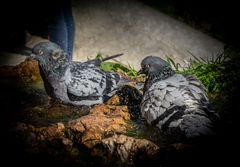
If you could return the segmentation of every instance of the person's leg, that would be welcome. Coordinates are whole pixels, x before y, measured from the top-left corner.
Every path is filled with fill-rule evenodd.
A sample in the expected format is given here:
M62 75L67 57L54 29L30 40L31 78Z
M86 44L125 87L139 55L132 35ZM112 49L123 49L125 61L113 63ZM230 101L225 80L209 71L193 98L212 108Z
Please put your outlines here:
M64 0L56 6L56 13L52 21L53 22L50 22L48 26L49 36L49 40L58 44L64 51L68 53L69 57L68 57L70 61L72 58L73 50L74 46L74 42L75 28L73 16L72 14L72 10L71 1L67 0Z
M59 9L54 17L54 19L49 23L48 27L48 31L49 39L50 41L55 43L59 45L64 51L68 52L68 39L67 28L62 9Z
M67 33L67 50L71 59L72 59L73 52L74 46L75 27L74 20L73 16L72 9L71 1L69 0L65 0L64 3L64 10L63 8L65 23L66 23Z

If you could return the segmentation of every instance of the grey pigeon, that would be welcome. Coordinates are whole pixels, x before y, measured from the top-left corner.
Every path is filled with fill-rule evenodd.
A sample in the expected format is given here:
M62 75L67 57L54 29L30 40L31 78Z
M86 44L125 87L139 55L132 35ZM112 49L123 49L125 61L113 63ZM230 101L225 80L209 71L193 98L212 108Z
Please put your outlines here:
M44 83L45 89L49 96L60 101L64 103L76 105L84 105L88 106L97 104L102 103L116 91L116 89L128 81L124 78L122 78L119 74L110 72L106 72L100 69L101 62L121 55L123 54L112 56L108 58L102 59L91 60L84 62L69 61L67 58L67 54L56 44L51 42L41 42L33 47L31 57L39 62L39 66L41 75Z
M176 132L186 139L192 139L198 137L213 135L214 133L215 123L218 119L218 114L211 109L209 100L206 93L205 89L201 82L197 80L194 76L187 74L177 74L166 61L158 57L152 56L148 56L142 60L141 65L141 69L138 73L144 73L147 77L144 87L144 93L143 98L141 104L141 114L146 120L149 124L157 126L162 132L166 131L171 132Z

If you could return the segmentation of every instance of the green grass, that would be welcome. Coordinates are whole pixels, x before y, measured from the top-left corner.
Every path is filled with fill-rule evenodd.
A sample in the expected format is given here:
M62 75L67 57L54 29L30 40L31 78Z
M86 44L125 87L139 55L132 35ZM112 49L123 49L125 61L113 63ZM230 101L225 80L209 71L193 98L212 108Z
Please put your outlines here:
M171 58L167 58L167 60L176 71L176 72L186 74L191 74L193 75L203 83L207 89L209 93L216 93L224 91L228 91L233 88L237 86L237 82L239 81L240 73L240 60L239 62L240 56L239 54L240 52L235 49L230 47L226 47L223 53L218 54L209 59L205 59L199 58L190 53L192 55L192 59L190 59L190 62L188 66L184 68L179 64L174 62Z
M188 74L192 74L203 83L209 93L218 93L224 91L230 91L237 87L237 85L240 79L240 52L238 49L228 46L226 46L223 52L212 57L208 59L199 58L191 53L192 57L188 66L183 68L179 63L177 63L168 56L167 61L173 68L177 73ZM137 71L129 65L127 66L118 62L103 62L101 65L101 69L107 71L111 71L120 72L128 76L133 77L138 77ZM104 55L99 54L95 57L101 59Z
M125 65L118 62L102 62L101 66L100 68L105 71L109 71L120 72L128 76L132 77L136 77L138 76L137 72L133 67L128 64L128 66ZM97 58L98 58L102 59L103 57L103 55L99 53L98 53L96 57Z

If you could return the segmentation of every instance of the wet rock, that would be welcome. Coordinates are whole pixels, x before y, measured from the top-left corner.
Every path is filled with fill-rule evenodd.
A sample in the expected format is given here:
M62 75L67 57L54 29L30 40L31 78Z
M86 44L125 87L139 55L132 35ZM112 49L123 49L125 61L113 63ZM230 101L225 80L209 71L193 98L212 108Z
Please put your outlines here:
M120 105L120 97L117 95L115 95L111 97L105 104L110 105Z
M89 148L91 148L97 143L106 135L112 134L115 133L122 133L126 131L129 126L125 121L130 119L130 117L127 108L127 106L113 106L107 105L101 104L103 105L98 105L91 109L90 114L75 120L69 121L66 127L67 127L68 134L74 139L82 144L83 144ZM74 135L76 136L71 136Z
M19 64L15 66L0 66L0 75L5 78L12 78L25 82L37 82L42 81L40 74L38 65L37 61L30 59L26 59L26 60Z
M48 127L34 128L33 131L35 134L38 134L38 140L46 141L47 140L52 140L56 138L60 138L64 136L64 128L65 128L63 124L62 123L58 123L56 124Z
M160 150L160 149L157 145L150 141L145 139L138 139L131 137L130 137L123 135L118 135L116 134L109 138L107 138L102 140L101 143L106 150L108 154L109 158L107 164L109 166L137 166L141 164L141 166L150 165L156 163L157 156Z
M21 136L22 139L28 141L29 143L33 142L46 141L50 141L55 139L64 137L64 131L65 127L62 123L58 123L51 126L45 127L36 127L32 125L23 123L18 123L15 127L14 129L13 127L14 132L20 136Z
M74 142L70 139L66 137L65 132L65 127L63 123L54 124L50 126L44 127L36 127L32 125L23 123L18 123L12 130L12 138L15 137L14 141L18 141L17 148L21 148L17 153L21 152L22 160L23 165L36 165L43 164L41 165L52 164L50 163L56 164L61 163L62 165L79 164L77 159L79 155L79 150L74 146ZM24 148L20 147L24 146Z
M7 112L11 120L10 136L11 140L9 145L16 154L17 159L22 156L23 165L31 164L29 165L39 164L46 165L49 161L56 165L60 163L66 166L93 166L97 164L102 167L113 162L108 157L114 157L117 152L112 152L108 149L105 139L110 139L112 135L121 134L125 134L133 126L128 123L131 119L131 114L129 110L132 104L122 99L129 93L133 93L127 100L133 100L138 96L135 91L133 85L123 89L122 98L118 93L111 98L104 104L97 105L88 108L84 107L78 107L61 104L51 100L44 91L38 68L38 64L34 61L28 59L18 65L13 67L0 68L0 72L4 74L6 79L9 79L9 82L16 80L20 81L25 84L22 87L16 86L19 90L18 92L13 91L12 94L6 93L11 100L13 95L17 94L17 98L10 102L14 103L21 100L20 107L15 107L16 115L12 114L9 107ZM123 153L120 163L124 164L128 157L132 157L130 152L143 147L140 142L136 142L134 138L130 139L127 137L120 137L117 143L122 142L123 149L127 143L128 149ZM138 143L138 147L130 142ZM15 86L14 81L11 85ZM13 116L18 119L13 119ZM17 147L13 144L16 143ZM15 123L16 121L20 123ZM127 142L123 140L128 140Z
M142 96L142 91L136 88L138 81L134 81L131 85L125 86L120 90L104 104L87 107L66 105L50 100L45 91L40 76L38 69L38 64L34 61L28 59L15 67L9 66L0 67L0 73L3 77L0 83L3 90L1 94L3 113L2 117L5 119L1 123L4 130L2 134L5 136L5 130L8 137L2 137L7 149L3 151L13 162L17 162L21 166L46 166L50 165L59 166L133 166L174 166L177 164L184 164L192 155L192 145L176 144L164 147L161 142L164 136L158 134L154 129L151 130L139 121L139 106ZM198 152L193 156L196 157L189 165L195 166L194 162L199 156ZM201 153L207 153L206 148Z
M51 163L54 165L59 164L62 166L119 166L153 166L170 165L179 163L183 164L188 158L192 156L192 145L182 143L178 143L163 147L160 147L151 141L149 140L127 136L122 134L119 134L112 128L113 134L109 134L108 136L104 135L106 133L101 125L97 126L86 125L80 119L69 121L67 125L59 123L46 127L37 127L23 123L18 123L14 129L14 135L17 135L17 139L25 146L24 151L25 157L25 165L30 163L30 165L39 164L45 165ZM194 164L194 162L192 161L186 164ZM83 116L84 121L87 116ZM198 156L195 151L194 156ZM111 125L107 126L111 128Z
M127 106L114 106L101 104L96 106L91 109L89 114L73 120L67 122L65 125L61 122L47 126L35 126L31 124L23 123L17 123L12 131L12 135L16 140L20 142L19 144L25 146L24 151L27 157L27 161L33 160L30 158L34 155L39 157L35 162L41 161L47 157L51 157L54 161L66 163L66 165L73 164L85 164L88 159L92 157L96 160L99 155L92 154L95 147L101 143L103 139L116 133L125 133L130 126L125 122L131 118L128 112ZM105 160L109 157L105 156ZM98 163L102 163L102 158L101 161Z
M19 146L23 145L24 146L25 146L22 151L25 153L25 156L40 155L40 153L44 152L45 154L53 156L54 152L53 147L58 147L55 152L59 152L58 148L59 149L64 149L64 152L67 153L69 148L72 147L72 143L64 136L64 125L61 123L55 124L51 126L45 127L36 127L29 124L22 123L18 123L14 129L13 127L12 135L15 139L16 140L20 141Z

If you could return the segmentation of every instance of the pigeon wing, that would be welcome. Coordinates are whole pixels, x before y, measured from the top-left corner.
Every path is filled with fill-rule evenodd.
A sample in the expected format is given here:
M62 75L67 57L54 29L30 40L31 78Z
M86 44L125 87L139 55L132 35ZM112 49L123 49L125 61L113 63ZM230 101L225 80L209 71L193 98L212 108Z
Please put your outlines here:
M71 95L82 97L97 96L101 96L106 88L106 76L103 71L100 70L95 68L74 68L69 72L70 77L66 80L67 90L68 90L68 94L73 94Z
M120 76L117 74L103 71L99 69L94 67L93 68L87 67L86 69L86 66L76 65L78 66L74 66L67 72L66 73L65 77L67 88L67 93L70 99L72 100L79 101L85 99L96 99L100 97L107 96L117 87L120 81Z
M142 114L146 119L149 124L155 125L159 127L161 129L167 128L170 126L177 126L177 125L181 119L186 109L185 102L184 104L185 99L183 95L184 93L181 85L186 83L186 80L181 76L175 75L165 80L159 81L155 83L145 92L141 106L141 110Z

